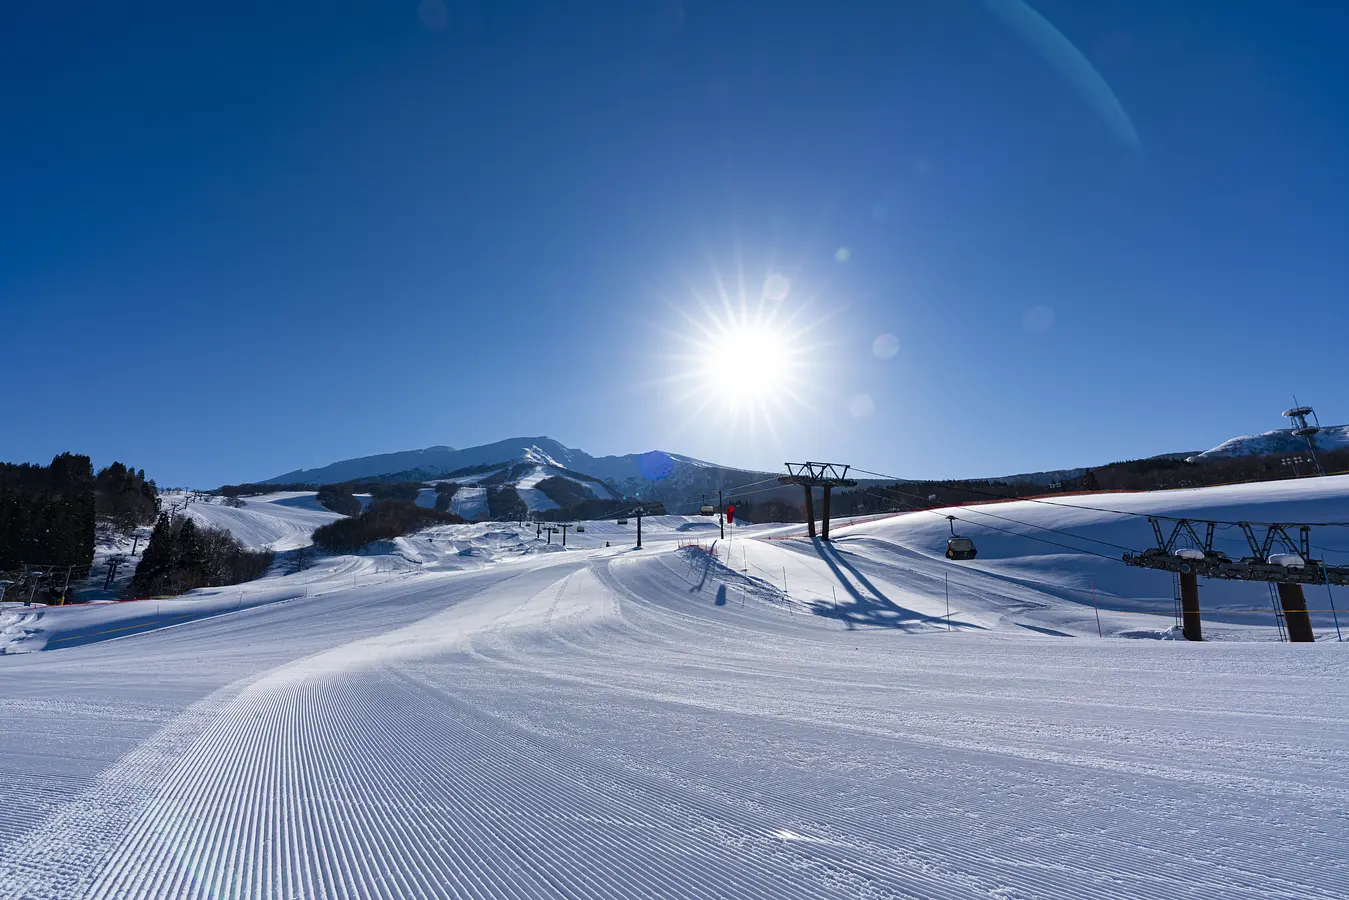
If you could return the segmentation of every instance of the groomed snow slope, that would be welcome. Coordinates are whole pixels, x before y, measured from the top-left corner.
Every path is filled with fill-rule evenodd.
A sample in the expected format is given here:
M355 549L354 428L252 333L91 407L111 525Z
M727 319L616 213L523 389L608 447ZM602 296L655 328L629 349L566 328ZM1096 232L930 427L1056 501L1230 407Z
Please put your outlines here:
M842 528L836 560L801 539L717 542L717 556L675 542L713 536L695 520L647 521L647 549L632 551L628 527L598 523L561 548L516 552L529 536L486 526L455 526L389 544L381 558L400 567L395 580L344 588L341 574L305 573L314 595L86 647L1 658L0 898L482 897L1047 898L1339 898L1349 895L1349 665L1342 645L1054 639L1014 626L1014 608L963 611L993 623L947 634L920 610L913 628L829 616L804 592L837 566L858 591L931 552L919 520L905 517ZM969 576L1008 582L1000 566L1029 565L1045 579L1066 561L1017 562L991 546ZM501 552L482 567L453 571L454 540ZM771 558L794 561L785 592L765 573ZM1322 503L1298 489L1273 503Z
M279 492L271 494L243 498L244 506L236 509L225 505L216 497L210 502L194 502L186 505L186 513L200 523L225 528L249 548L279 551L294 549L312 544L312 533L316 528L342 517L320 505L314 492ZM168 505L181 499L178 494L165 494L164 501Z

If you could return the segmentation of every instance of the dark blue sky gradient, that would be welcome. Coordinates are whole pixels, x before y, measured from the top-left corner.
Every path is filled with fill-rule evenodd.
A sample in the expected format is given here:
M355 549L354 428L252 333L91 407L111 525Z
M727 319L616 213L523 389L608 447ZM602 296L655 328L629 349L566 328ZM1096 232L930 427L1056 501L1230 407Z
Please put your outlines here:
M1340 4L1040 0L1033 5L1096 66L1132 119L1143 153L1126 147L1069 82L976 0L866 3L634 0L628 4L448 0L443 30L433 1L282 3L119 3L120 10L41 4L6 10L0 37L0 304L6 345L0 459L43 461L66 448L143 466L162 483L212 486L369 453L543 433L596 454L668 449L738 466L776 468L784 458L833 458L916 478L1000 474L1207 447L1235 434L1277 427L1294 391L1332 423L1349 421L1342 336L1349 332L1349 10ZM792 275L789 310L812 298L813 411L782 409L769 432L675 400L677 314L741 265L757 289L769 267ZM878 360L870 344L882 332L899 336L899 355ZM1052 328L1027 330L1026 313L1052 308ZM854 417L849 400L865 392L875 412Z

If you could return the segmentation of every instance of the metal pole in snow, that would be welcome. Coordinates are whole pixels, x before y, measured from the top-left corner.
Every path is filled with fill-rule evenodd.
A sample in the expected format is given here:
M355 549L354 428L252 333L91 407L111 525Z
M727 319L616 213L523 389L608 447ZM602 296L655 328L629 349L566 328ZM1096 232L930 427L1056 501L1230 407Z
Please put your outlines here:
M1330 605L1337 633L1337 642L1343 641L1338 620L1338 616L1334 605L1333 596L1328 578L1328 571L1324 559L1322 561L1323 575L1327 589Z
M950 618L949 593L949 573L944 573L945 592L946 612L946 623L948 627L948 633L952 630Z
M833 595L833 608L836 613L837 611L837 603L836 588L831 585L831 592Z
M1095 610L1096 622L1098 626L1098 637L1103 637L1099 615L1099 607L1098 607L1096 591L1093 578L1091 582L1092 589L1093 605Z

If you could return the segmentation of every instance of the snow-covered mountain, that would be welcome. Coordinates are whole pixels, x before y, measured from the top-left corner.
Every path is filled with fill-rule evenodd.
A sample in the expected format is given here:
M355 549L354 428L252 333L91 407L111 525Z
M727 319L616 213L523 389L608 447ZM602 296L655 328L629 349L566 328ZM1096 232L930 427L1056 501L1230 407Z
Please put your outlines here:
M341 461L316 469L300 469L263 481L264 484L308 483L313 484L341 483L385 474L424 468L437 468L443 460L464 452L450 446L439 445L423 449L389 453Z
M1307 445L1304 439L1293 434L1291 429L1278 429L1259 434L1234 437L1208 450L1191 457L1189 461L1246 456L1297 453L1306 451ZM1318 451L1339 450L1349 448L1349 425L1325 426L1313 439Z
M533 508L529 494L540 479L553 475L574 480L598 497L616 495L668 501L683 500L678 506L697 505L704 493L710 496L718 487L729 488L770 477L770 473L756 472L721 466L695 458L659 450L633 454L596 457L545 436L512 438L471 448L459 449L444 446L344 460L320 468L295 470L263 481L272 484L325 484L366 479L388 479L426 481L450 479L466 483L499 473L494 483L515 485Z

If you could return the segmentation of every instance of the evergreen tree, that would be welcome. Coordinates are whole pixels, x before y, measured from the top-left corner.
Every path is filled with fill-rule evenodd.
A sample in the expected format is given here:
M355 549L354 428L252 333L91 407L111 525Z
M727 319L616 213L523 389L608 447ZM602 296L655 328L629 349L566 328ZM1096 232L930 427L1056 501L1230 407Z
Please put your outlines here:
M160 516L131 583L129 594L136 597L180 594L195 588L242 583L265 575L273 560L272 552L255 552L245 549L228 531L219 528L201 527L191 518L180 517L176 526L171 526L167 516Z
M177 565L174 580L175 593L208 583L208 561L205 543L194 520L184 517L176 535Z
M149 596L159 587L169 580L173 571L177 568L177 542L167 515L161 515L157 521L137 567L130 588L132 596Z

